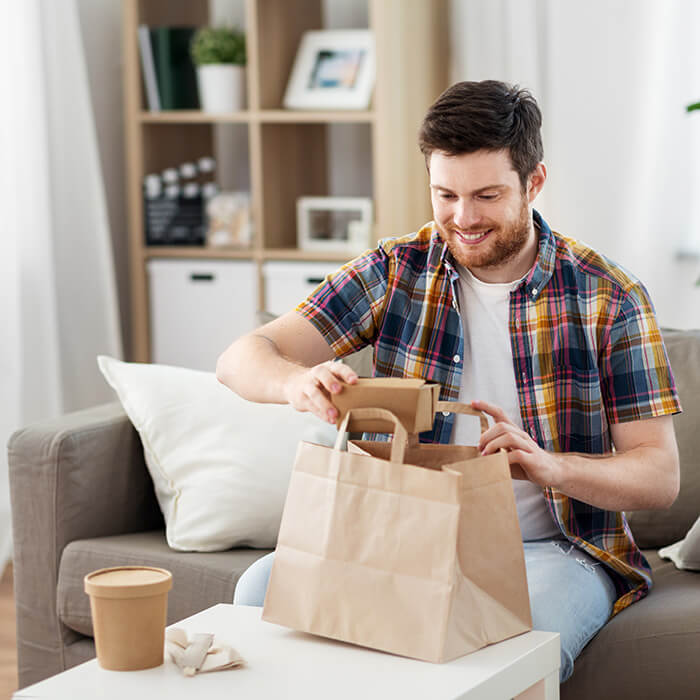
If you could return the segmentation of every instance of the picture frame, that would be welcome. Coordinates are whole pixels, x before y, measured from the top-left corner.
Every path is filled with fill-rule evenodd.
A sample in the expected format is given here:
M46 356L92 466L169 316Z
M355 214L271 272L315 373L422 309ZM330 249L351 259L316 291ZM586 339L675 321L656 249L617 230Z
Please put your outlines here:
M373 33L369 30L320 30L305 32L302 36L284 96L283 105L286 109L311 110L363 110L369 107L375 79L375 53Z
M302 197L297 200L297 245L299 249L314 252L342 252L358 254L370 248L370 239L373 226L373 203L370 198L360 197Z

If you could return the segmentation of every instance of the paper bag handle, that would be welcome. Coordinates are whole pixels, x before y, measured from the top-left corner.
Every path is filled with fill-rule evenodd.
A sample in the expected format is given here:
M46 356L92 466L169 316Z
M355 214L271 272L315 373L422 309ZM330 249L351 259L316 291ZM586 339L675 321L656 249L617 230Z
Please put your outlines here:
M479 410L472 408L470 405L457 402L443 401L438 401L436 404L436 412L442 412L457 413L478 416L480 419L480 423L481 433L484 433L488 428L488 423L486 414Z
M338 433L334 447L339 452L343 437L347 430L351 414L356 419L378 419L393 423L394 427L390 458L391 462L397 462L402 463L404 459L407 440L407 431L397 417L389 410L378 408L353 408L348 409L338 429Z

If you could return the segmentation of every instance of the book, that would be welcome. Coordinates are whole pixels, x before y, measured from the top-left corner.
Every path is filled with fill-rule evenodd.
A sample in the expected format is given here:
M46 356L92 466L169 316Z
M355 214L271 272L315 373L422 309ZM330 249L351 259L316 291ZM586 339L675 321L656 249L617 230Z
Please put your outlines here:
M150 42L161 110L199 109L199 101L196 72L190 53L189 47L196 28L192 27L149 27Z
M149 111L153 111L157 112L161 110L160 100L159 96L149 30L145 24L138 27L138 38L141 60L142 72Z

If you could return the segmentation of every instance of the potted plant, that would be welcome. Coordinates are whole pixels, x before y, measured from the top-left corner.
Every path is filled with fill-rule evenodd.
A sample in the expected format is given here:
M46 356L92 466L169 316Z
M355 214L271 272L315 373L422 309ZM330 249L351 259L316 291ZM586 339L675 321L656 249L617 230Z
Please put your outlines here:
M202 110L208 112L235 112L245 108L245 79L246 45L244 32L235 28L221 27L202 27L194 34L190 47L190 52L194 63L197 68L198 85Z

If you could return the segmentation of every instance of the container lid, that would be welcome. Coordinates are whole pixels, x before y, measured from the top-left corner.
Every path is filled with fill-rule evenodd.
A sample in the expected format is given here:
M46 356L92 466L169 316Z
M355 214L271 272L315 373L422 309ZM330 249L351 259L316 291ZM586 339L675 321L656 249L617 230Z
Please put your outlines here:
M353 386L357 386L373 388L412 389L418 388L426 385L425 379L415 378L391 377L373 377L371 378L359 378L357 382Z
M87 574L84 579L84 587L87 594L98 597L118 599L148 597L167 592L172 588L172 573L162 568L142 566L117 566L119 567L104 568Z

